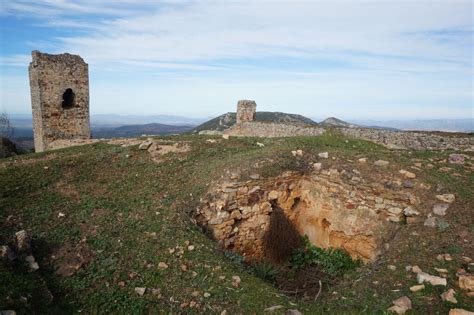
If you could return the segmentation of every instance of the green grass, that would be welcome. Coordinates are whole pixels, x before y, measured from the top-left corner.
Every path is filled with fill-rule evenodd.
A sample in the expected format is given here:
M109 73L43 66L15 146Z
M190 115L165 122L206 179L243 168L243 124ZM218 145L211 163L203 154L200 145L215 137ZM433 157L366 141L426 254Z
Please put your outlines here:
M185 154L170 154L160 165L152 162L147 152L139 151L136 146L124 148L100 143L37 154L32 154L5 161L9 166L0 169L0 244L6 244L17 230L27 229L33 237L33 252L41 267L37 272L29 273L25 264L14 267L0 263L0 309L14 309L19 313L73 313L80 310L84 313L106 313L131 314L164 312L169 313L219 313L226 309L228 313L256 314L273 305L283 305L284 309L297 308L303 312L313 314L332 312L351 313L384 312L389 306L393 296L373 296L373 291L361 292L344 291L344 299L325 291L320 303L308 304L284 296L262 277L271 280L274 272L266 267L247 268L233 255L227 255L221 252L218 245L190 220L189 214L199 205L200 199L215 181L228 171L240 170L242 178L256 171L264 177L276 176L287 170L305 172L317 158L317 153L327 151L336 158L335 163L365 157L372 159L386 159L397 165L409 162L411 156L394 153L370 142L345 138L337 133L328 133L318 137L297 137L289 139L274 139L235 138L215 144L206 143L207 137L186 135L165 137L170 140L191 141L192 151ZM79 251L88 256L86 263L71 277L62 277L56 274L52 256L60 255L65 246L71 247L72 252ZM437 181L456 186L462 199L470 188L457 179L446 179L434 171L426 173L428 180ZM148 293L139 297L134 291L134 287L161 288L161 298ZM234 288L231 284L233 274L242 278L241 288ZM305 150L304 158L293 158L290 152L299 149ZM199 303L199 308L181 308L180 304L193 301ZM359 275L347 274L347 282L355 281ZM167 262L169 269L158 269L159 262ZM48 289L54 297L50 303L46 297ZM191 251L187 250L187 241L196 247ZM257 141L265 144L263 148L256 146ZM181 265L187 265L187 271L181 271ZM192 295L193 291L199 291L197 298ZM203 297L204 292L209 292L211 297ZM174 248L175 252L170 255L169 248ZM66 216L58 218L59 211Z

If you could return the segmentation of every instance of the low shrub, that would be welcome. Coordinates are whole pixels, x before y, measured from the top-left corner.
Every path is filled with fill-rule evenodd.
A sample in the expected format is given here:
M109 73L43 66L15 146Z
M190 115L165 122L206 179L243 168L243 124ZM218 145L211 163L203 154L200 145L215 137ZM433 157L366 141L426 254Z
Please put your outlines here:
M338 276L342 275L346 272L354 269L360 266L362 263L360 259L354 260L351 257L345 250L338 248L326 248L328 249L319 248L311 244L308 237L304 236L302 239L303 246L296 249L293 253L289 261L290 268L301 268L307 266L317 266L324 272L334 276Z

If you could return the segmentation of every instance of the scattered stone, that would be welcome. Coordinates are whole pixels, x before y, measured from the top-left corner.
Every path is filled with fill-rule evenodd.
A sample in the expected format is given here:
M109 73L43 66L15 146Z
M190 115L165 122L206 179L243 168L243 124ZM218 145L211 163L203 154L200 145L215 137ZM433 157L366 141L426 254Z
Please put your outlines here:
M468 291L474 291L474 275L460 275L458 280L458 284L461 289Z
M471 263L472 261L472 259L471 258L466 256L462 256L461 259L462 259L464 263Z
M268 198L269 200L273 200L278 199L278 195L279 195L277 191L274 190L272 191L268 194Z
M404 296L396 300L392 301L393 304L394 305L387 310L390 311L394 312L398 314L405 314L408 310L412 309L412 307L411 300L406 296Z
M262 143L258 142L257 143L256 142L257 146L262 147L266 146Z
M422 290L426 287L422 284L420 285L416 285L412 286L409 288L411 292L417 292Z
M448 156L448 162L451 164L464 164L465 160L465 156L466 155L453 153Z
M437 255L436 259L440 261L452 261L452 258L450 254L448 253L444 254Z
M454 288L453 290L452 288L447 291L441 294L440 296L443 301L446 301L454 304L458 303L458 302L454 295L455 293Z
M258 180L260 177L260 175L255 173L253 175L252 173L249 177L254 180Z
M229 139L229 135L227 134L223 134L222 137L223 139L228 140Z
M452 309L449 311L449 315L474 315L474 312L472 312L462 309Z
M152 141L147 140L147 141L142 142L139 146L139 150L148 150L148 148L152 145Z
M445 203L438 203L433 206L433 213L440 216L445 216L448 209L450 205L451 204Z
M418 211L413 208L413 207L410 206L408 207L403 210L404 215L408 217L417 216L420 214Z
M313 165L313 169L317 171L321 170L322 168L322 163L314 163Z
M189 245L188 247L188 251L193 251L195 248L195 246L193 245Z
M295 309L290 309L286 311L286 315L302 315L302 314L299 310Z
M25 257L25 260L29 263L30 271L35 271L39 269L39 265L38 264L35 260L34 256L30 255Z
M17 253L19 253L30 250L31 246L31 240L29 235L28 234L25 230L22 230L15 233L15 245Z
M392 265L388 265L387 268L390 270L395 271L397 269L396 266Z
M12 261L15 259L15 255L8 245L3 245L1 246L0 247L0 259L3 260L7 260Z
M66 216L64 213L60 212L59 212L57 217L60 218L62 218Z
M134 290L138 295L143 296L145 294L146 290L146 288L144 287L135 287Z
M431 218L426 219L424 223L424 226L431 227L436 227L437 219L438 218L433 217L429 217Z
M389 162L384 160L378 160L374 162L374 165L377 166L385 167L389 165Z
M412 173L413 172L407 171L402 169L402 170L399 171L399 173L410 179L412 179L416 178L416 174Z
M283 306L281 305L277 305L269 307L265 309L264 308L264 312L272 312L279 309L283 308Z
M367 158L360 158L358 159L358 163L359 163L363 164L367 162Z
M403 209L398 207L390 207L387 211L392 215L400 215L398 214L402 213Z
M420 267L416 265L412 267L411 271L415 273L421 273L422 271Z
M438 285L446 286L447 285L447 281L446 278L439 277L431 275L428 274L424 272L419 272L421 273L417 273L417 279L418 283L423 284L421 283L427 282L435 286Z
M16 311L12 310L1 310L0 313L0 315L15 315L17 314Z
M202 295L206 298L208 298L212 295L210 293L206 292Z
M161 262L158 264L158 268L163 269L167 269L169 267L165 262Z
M207 139L206 142L211 143L216 143L218 142L214 139Z
M325 159L329 158L329 153L327 152L321 152L323 153L318 153L318 156L321 158L325 158Z
M241 278L238 276L234 276L236 275L232 276L232 286L236 287L234 288L239 288L241 282Z
M454 202L455 198L455 195L453 194L443 194L439 195L436 195L436 198L441 201L448 203L450 203Z
M437 272L442 273L448 273L448 270L443 268L434 268Z
M409 180L404 180L402 183L403 187L408 188L414 188L415 185L413 181Z

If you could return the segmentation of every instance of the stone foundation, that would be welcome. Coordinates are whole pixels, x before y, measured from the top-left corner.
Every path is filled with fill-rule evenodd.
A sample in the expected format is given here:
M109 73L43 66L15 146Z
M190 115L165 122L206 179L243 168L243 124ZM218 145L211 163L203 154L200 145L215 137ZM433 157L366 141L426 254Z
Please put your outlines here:
M243 123L236 124L223 132L226 134L232 136L261 137L280 137L303 136L315 136L323 134L325 130L323 128L307 125L303 125L280 123L252 122L241 122Z
M209 228L215 238L227 249L239 252L248 260L260 260L265 256L264 237L270 226L270 219L276 206L289 218L299 233L308 236L312 244L325 248L329 247L344 248L354 257L358 257L366 261L374 260L382 251L382 244L391 238L400 226L399 222L405 221L404 210L408 208L413 210L419 202L413 192L400 189L393 190L380 183L375 185L371 183L373 179L365 181L357 171L339 171L334 168L309 175L301 175L290 173L274 178L243 182L226 182L213 188L196 213L198 223Z
M340 128L341 132L345 135L350 137L359 138L381 144L391 149L403 149L426 150L448 150L448 149L464 151L474 151L474 136L468 137L467 134L463 137L444 135L440 135L421 132L408 132L361 128Z

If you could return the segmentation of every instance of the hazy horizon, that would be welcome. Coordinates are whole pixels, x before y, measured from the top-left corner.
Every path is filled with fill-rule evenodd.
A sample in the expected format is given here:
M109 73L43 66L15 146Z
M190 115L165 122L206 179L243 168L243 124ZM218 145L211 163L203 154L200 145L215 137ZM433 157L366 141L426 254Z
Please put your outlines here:
M53 54L67 52L80 55L89 65L91 114L152 115L174 115L194 118L211 117L234 111L239 99L256 99L258 111L274 111L295 113L310 117L336 117L342 119L372 119L376 120L407 119L468 119L474 117L472 65L473 41L472 1L434 1L426 2L384 1L246 2L188 2L160 1L156 2L123 0L111 2L103 0L55 1L16 0L0 4L0 110L11 114L29 114L31 110L28 70L32 49Z

